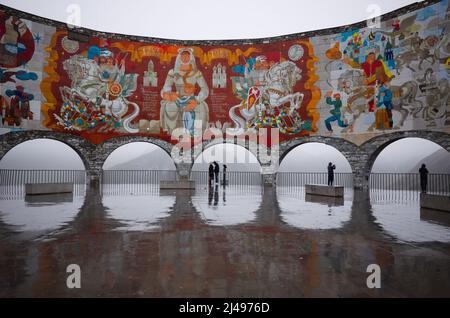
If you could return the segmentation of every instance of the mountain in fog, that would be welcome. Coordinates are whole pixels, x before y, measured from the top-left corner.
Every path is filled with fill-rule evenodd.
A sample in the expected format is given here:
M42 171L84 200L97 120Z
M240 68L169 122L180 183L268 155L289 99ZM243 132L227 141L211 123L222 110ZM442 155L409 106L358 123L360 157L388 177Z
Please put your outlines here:
M426 157L420 162L414 165L410 170L410 172L414 173L418 172L419 168L421 167L422 163L425 163L430 173L445 173L450 174L450 154L445 149L441 148L432 154Z
M418 138L406 138L388 145L378 156L372 168L372 173L404 173L417 172L419 166L424 163L429 167L428 170L432 173L450 173L450 153L435 143Z
M376 161L372 169L372 173L417 173L422 163L425 163L430 173L450 173L450 155L444 148L439 148L426 157L417 150L415 152L408 155L400 155L396 153L388 154L383 152ZM410 150L414 151L414 149Z
M243 172L241 171L250 172L260 172L261 169L259 164L257 163L227 163L227 171L238 171ZM209 163L202 163L200 164L196 164L193 169L195 171L207 171L209 167ZM221 171L223 171L223 164L219 162L220 170Z
M172 170L175 168L172 160L167 156L163 155L159 149L155 149L155 150L147 152L136 157L129 159L123 158L122 161L112 166L107 168L107 170Z
M336 166L336 173L351 173L351 168L346 158L338 151L334 148L325 144L317 143L311 143L309 144L303 145L292 150L283 160L280 167L280 172L327 172L328 163L331 162Z
M155 151L149 152L130 159L128 160L124 159L119 163L113 165L106 170L174 170L174 165L172 160L167 157L167 159L162 155L160 151L156 150ZM260 172L260 167L258 163L227 163L227 167L228 171L247 171ZM194 167L194 171L207 171L210 163L196 163ZM223 168L223 164L219 162L221 172Z
M402 190L407 189L414 189L418 190L420 188L419 181L418 171L423 162L426 164L428 171L432 174L450 174L450 154L444 149L440 148L430 155L424 157L419 160L415 157L411 158L407 158L402 162L396 164L400 170L390 170L395 164L391 163L387 163L383 159L383 165L384 163L391 173L399 172L398 174L386 175L375 177L375 183L377 186L381 186L385 188ZM433 184L431 191L448 191L447 187L448 187L447 183L443 182L444 178L438 175L429 176L429 183ZM409 175L406 173L413 173L416 175ZM372 171L376 173L381 171Z

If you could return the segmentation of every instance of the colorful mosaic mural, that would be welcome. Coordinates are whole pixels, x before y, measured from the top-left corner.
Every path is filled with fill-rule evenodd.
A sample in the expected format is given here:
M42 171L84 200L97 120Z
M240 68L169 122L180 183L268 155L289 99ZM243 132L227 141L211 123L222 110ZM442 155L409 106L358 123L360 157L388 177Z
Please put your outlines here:
M415 129L450 130L449 89L448 77L450 50L448 26L448 1L445 0L393 19L381 22L380 28L360 28L336 34L258 44L201 45L186 46L91 37L85 43L73 40L66 29L20 19L0 10L0 54L1 110L0 133L28 129L52 130L79 135L95 143L123 135L147 135L170 141L173 130L183 128L192 135L211 127L241 133L266 128L278 128L282 140L313 134L337 136L351 140L358 140L388 131Z

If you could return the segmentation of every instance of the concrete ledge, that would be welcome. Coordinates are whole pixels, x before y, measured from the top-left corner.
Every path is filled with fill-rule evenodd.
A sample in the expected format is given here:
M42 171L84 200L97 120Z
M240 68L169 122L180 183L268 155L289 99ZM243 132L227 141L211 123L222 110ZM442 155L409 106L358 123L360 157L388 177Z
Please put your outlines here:
M343 197L344 195L344 187L342 186L332 186L322 185L312 184L309 184L305 185L305 190L306 194L310 194L317 195L333 197Z
M74 186L73 183L47 183L43 184L25 184L25 191L26 195L37 195L50 194L69 193L73 193Z
M38 204L45 204L64 203L68 203L73 202L73 193L59 193L57 194L52 194L30 195L26 195L25 198L25 202L27 203L40 205Z
M324 205L331 206L343 206L344 204L344 197L342 196L336 197L311 194L306 194L305 199L306 202L317 203Z
M160 189L195 189L195 181L183 180L179 180L181 181L160 181Z
M420 195L420 205L422 208L426 208L430 209L443 211L448 212L450 212L450 196L437 195L422 193Z
M420 218L421 220L430 221L444 225L448 227L450 227L450 213L442 213L443 211L436 210L425 208L421 208L420 211Z

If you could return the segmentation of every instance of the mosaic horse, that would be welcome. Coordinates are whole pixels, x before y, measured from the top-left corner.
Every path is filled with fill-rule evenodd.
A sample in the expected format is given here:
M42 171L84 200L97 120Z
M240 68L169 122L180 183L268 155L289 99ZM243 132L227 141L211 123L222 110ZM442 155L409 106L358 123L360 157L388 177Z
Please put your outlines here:
M399 121L394 127L394 129L400 129L409 115L412 115L415 119L424 110L424 106L422 102L416 98L419 90L417 82L413 81L408 81L400 85L391 85L390 89L391 89L393 96L392 102L393 106L393 110L398 112L402 115ZM349 81L353 83L353 88L349 94L347 111L350 111L353 115L353 123L362 115L367 112L367 102L366 98L367 94L367 89L363 82L364 78L361 70L348 70L339 77L338 81L341 83L345 81ZM351 125L343 129L343 132L350 132L354 127ZM374 129L374 124L368 127L369 132Z
M265 85L249 88L247 99L245 99L238 105L231 107L229 115L234 124L233 132L239 134L244 132L246 128L253 125L259 113L264 112L273 113L276 109L279 110L288 106L286 112L286 116L294 116L296 112L301 106L304 95L298 92L293 92L293 88L301 78L301 71L292 61L285 61L285 62L274 64L265 75ZM279 122L273 125L280 126Z
M114 117L118 122L122 123L124 129L130 133L136 133L140 130L131 127L131 121L138 116L140 111L139 107L136 103L128 101L126 97L130 97L137 87L137 77L133 74L125 74L117 69L117 77L115 82L103 80L101 76L102 69L95 61L84 57L80 55L76 55L65 61L63 65L71 80L71 87L64 86L59 89L64 102L73 102L78 99L96 110L103 108L105 113ZM125 117L128 112L131 105L134 111L129 115Z

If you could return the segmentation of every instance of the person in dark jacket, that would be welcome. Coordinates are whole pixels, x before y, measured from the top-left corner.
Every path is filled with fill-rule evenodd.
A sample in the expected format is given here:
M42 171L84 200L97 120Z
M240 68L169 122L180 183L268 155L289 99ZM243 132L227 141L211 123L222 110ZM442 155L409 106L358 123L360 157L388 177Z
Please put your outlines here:
M421 189L422 193L426 193L427 192L428 174L429 173L427 169L425 164L422 164L421 168L419 169L420 179Z
M334 180L334 171L336 168L336 166L330 162L329 163L327 168L328 172L328 186L333 186Z
M218 163L216 162L214 162L214 167L215 165L214 169L215 183L217 184L219 183L219 179L220 167Z
M210 188L212 183L212 182L214 178L214 166L212 163L209 165L208 176L208 182Z
M227 165L223 164L223 185L225 188L226 184L226 177Z

